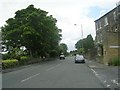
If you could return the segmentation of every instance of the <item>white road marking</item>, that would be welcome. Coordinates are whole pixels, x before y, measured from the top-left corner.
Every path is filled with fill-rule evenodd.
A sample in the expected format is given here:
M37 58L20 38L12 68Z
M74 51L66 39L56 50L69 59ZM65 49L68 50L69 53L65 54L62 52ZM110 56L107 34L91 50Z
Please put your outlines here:
M110 87L112 85L107 84L107 87Z
M118 82L115 80L114 80L110 80L114 83Z
M111 80L111 82L115 83L113 84L119 85L118 81L116 80Z
M91 69L93 72L94 73L96 73L95 70Z
M100 75L96 73L95 75L97 76Z
M21 80L21 82L24 82L37 76L41 74L39 73L37 74L36 74L25 79Z
M21 80L21 82L24 82L37 76L41 74L39 73L37 74L36 74L25 79ZM46 71L52 70L54 68L59 65L61 64L59 64L55 66L47 69Z
M57 64L56 66L49 68L45 71L47 71L51 70L60 65L61 64Z
M91 69L96 76L98 77L99 74L93 69Z
M90 68L95 68L96 66L95 65L91 65Z
M104 81L105 84L107 81Z
M48 68L46 71L52 70L52 69L56 67L50 67L52 68Z

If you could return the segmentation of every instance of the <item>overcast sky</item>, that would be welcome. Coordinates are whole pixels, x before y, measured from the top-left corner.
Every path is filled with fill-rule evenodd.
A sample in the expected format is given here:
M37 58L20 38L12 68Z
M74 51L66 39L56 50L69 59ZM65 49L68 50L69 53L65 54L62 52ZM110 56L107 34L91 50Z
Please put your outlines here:
M96 31L95 33L95 25L94 21L100 17L101 16L108 12L114 8L115 8L116 4L119 0L0 0L0 26L3 26L8 18L12 18L15 16L15 12L18 10L24 9L30 5L31 4L32 4L36 7L34 8L39 8L48 12L49 12L49 15L53 15L53 17L57 19L57 25L59 29L62 29L62 43L66 43L68 47L69 51L75 49L74 46L77 41L82 38L81 35L81 24L82 26L83 34L83 38L86 38L88 34L91 34L95 40ZM74 25L75 24L77 25Z

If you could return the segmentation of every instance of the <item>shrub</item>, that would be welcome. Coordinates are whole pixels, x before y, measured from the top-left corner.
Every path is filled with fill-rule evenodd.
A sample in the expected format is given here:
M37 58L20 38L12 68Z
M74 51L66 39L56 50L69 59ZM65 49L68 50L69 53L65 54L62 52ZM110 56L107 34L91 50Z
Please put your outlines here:
M29 58L28 56L21 56L19 62L21 64L26 64L28 62Z
M2 68L4 69L8 68L12 68L18 65L19 65L18 60L14 59L11 59L7 60L2 60Z
M12 58L10 57L12 56L8 53L4 54L2 54L2 59L5 60Z
M110 65L116 66L120 66L120 57L115 57L111 60Z
M19 58L20 60L20 56L16 56L15 54L9 53L5 53L7 54L2 54L2 60L13 59L13 58L18 60Z
M50 57L54 57L58 56L58 54L57 50L52 50L50 53Z

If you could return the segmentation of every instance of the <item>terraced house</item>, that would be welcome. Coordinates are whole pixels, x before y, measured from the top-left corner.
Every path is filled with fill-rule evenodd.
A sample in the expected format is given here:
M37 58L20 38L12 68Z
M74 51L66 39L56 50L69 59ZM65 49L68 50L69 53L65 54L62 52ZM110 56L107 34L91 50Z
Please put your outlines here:
M96 31L96 40L97 52L98 56L104 57L103 58L103 62L106 64L108 64L110 61L111 60L115 57L116 57L120 56L120 4L118 5L113 9L101 17L95 21Z

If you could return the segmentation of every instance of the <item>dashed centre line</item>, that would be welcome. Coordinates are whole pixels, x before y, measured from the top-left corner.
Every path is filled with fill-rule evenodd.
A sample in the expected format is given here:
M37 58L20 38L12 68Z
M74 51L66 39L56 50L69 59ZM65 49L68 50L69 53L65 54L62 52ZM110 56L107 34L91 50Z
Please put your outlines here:
M24 82L37 76L41 74L39 73L37 74L36 74L25 79L21 80L21 82Z
M58 64L55 66L47 69L46 71L49 71L60 65L61 64Z
M22 80L21 79L21 83L31 79L41 74L39 73L37 74L36 74L27 78L26 78ZM49 71L53 69L59 65L61 64L59 64L55 66L47 69L46 71Z
M46 71L52 70L52 69L56 67L50 67L52 68L48 68Z

